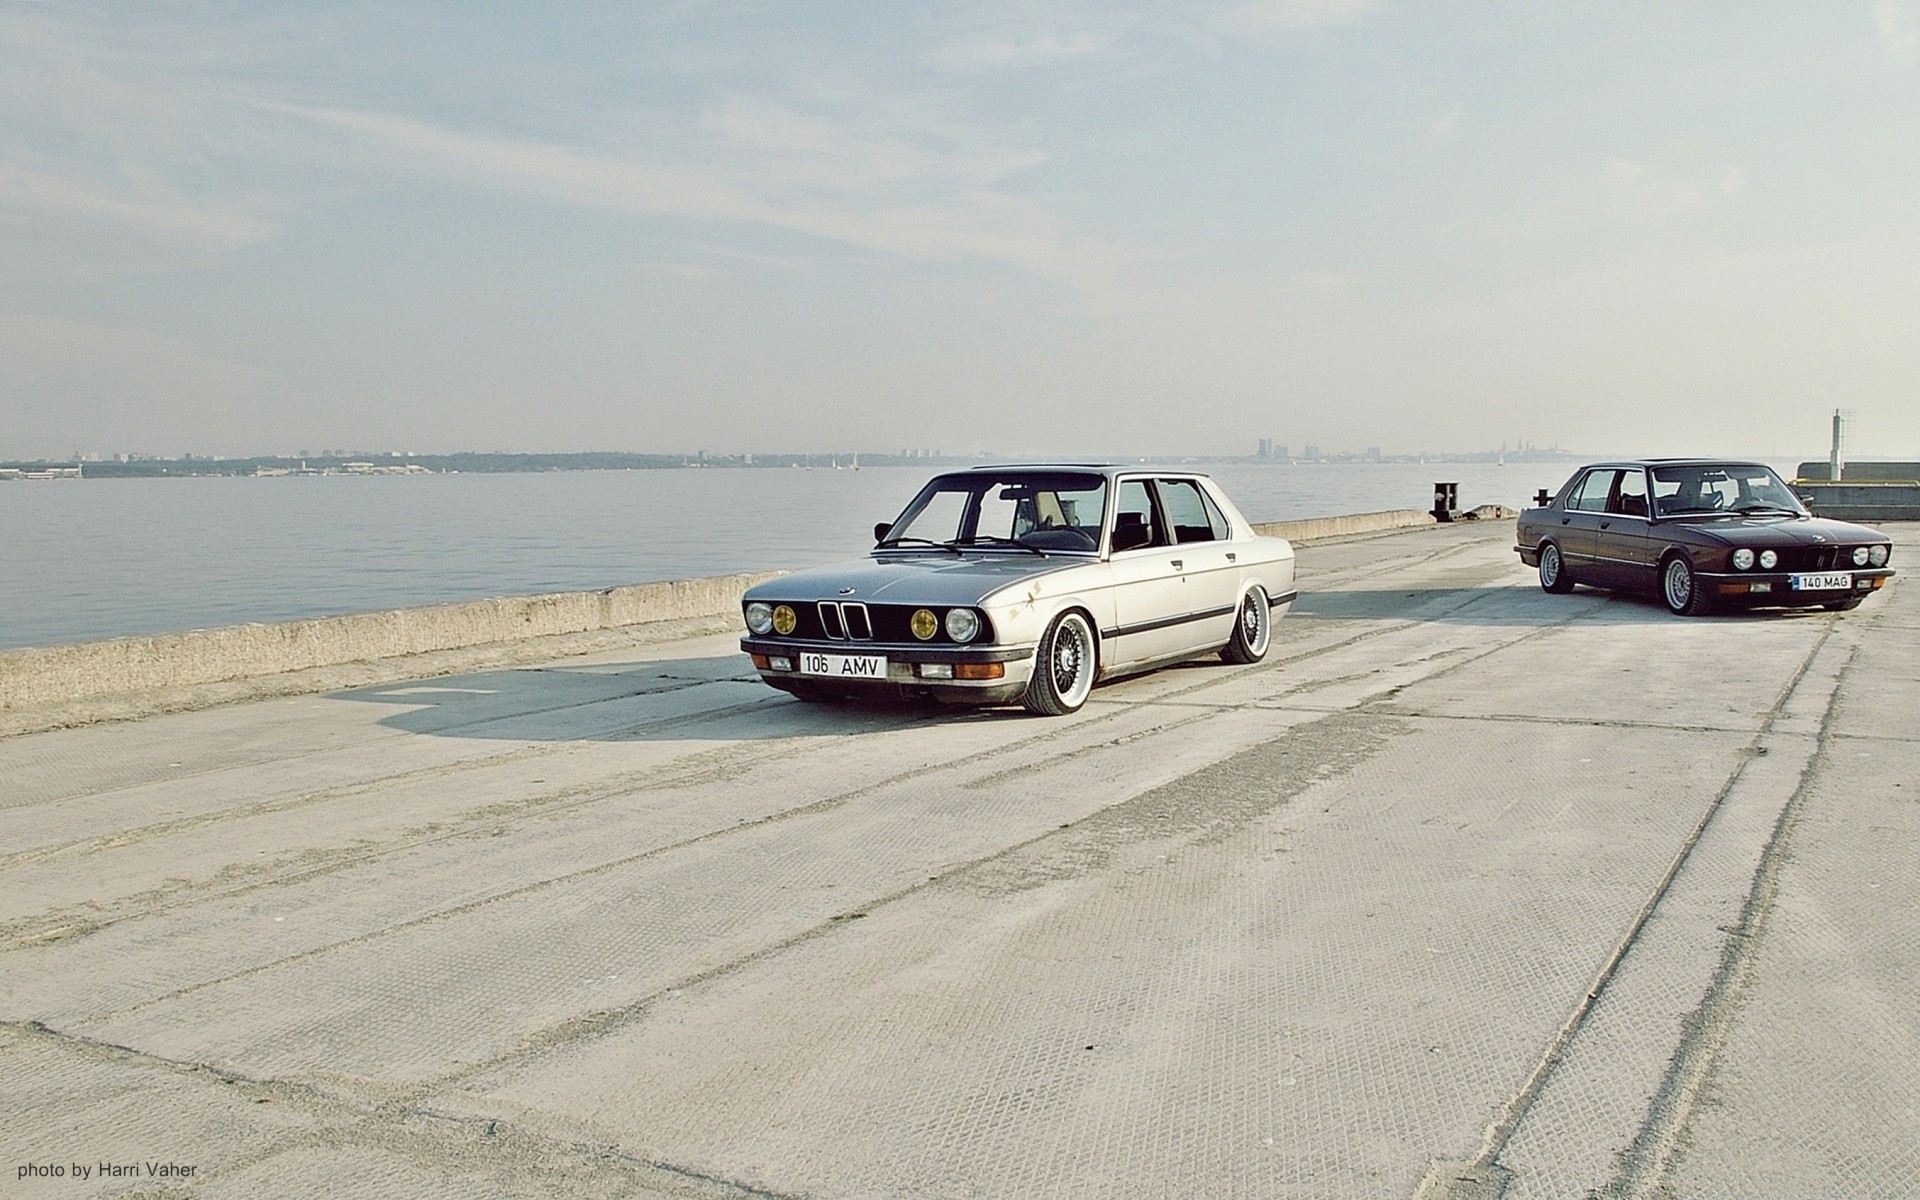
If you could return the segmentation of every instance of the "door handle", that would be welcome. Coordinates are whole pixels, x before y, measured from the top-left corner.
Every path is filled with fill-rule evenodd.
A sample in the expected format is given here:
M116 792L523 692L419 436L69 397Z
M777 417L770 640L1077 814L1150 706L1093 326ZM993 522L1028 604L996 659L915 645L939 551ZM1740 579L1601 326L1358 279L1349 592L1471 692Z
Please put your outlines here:
M1600 529L1610 529L1611 521L1604 521L1600 523Z
M1561 519L1561 523L1564 525L1570 524L1570 516L1563 516Z
M1237 562L1237 554L1228 551L1225 556L1228 562Z
M1185 566L1183 560L1171 560L1170 564L1173 568L1181 569Z

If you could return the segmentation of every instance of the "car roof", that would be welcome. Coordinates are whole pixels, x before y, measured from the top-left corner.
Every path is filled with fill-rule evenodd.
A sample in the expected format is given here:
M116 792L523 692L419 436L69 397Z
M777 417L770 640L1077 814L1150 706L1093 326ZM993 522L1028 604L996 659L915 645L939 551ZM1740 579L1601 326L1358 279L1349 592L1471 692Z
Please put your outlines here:
M1210 478L1206 473L1185 468L1142 463L1047 462L1043 463L1008 463L977 466L970 468L970 472L1052 472L1097 473L1110 478L1131 474L1144 474L1158 476L1178 476ZM962 474L962 472L948 472L942 474Z
M1597 468L1636 468L1672 466L1767 466L1763 461L1755 458L1740 458L1734 457L1720 458L1675 457L1671 458L1657 458L1606 460L1583 464L1581 470Z

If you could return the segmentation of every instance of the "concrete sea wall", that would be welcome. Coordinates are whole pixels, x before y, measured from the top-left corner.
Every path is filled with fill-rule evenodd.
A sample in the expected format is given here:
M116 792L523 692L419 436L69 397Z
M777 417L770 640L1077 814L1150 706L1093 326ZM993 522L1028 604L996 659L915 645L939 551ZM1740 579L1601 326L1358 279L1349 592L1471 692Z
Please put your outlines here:
M497 598L384 611L5 651L0 655L0 734L124 715L198 707L250 696L311 692L401 677L410 670L421 675L511 664L544 651L552 655L608 648L592 634L614 634L631 644L651 628L684 634L690 621L730 627L742 592L777 572L643 584L606 590ZM1256 525L1257 532L1304 543L1433 525L1433 515L1415 510L1398 510Z
M1282 537L1294 542L1309 542L1331 538L1339 538L1432 525L1437 521L1431 513L1418 510L1391 510L1291 521L1255 524L1254 531L1265 536Z
M181 688L507 642L731 614L745 589L778 572L642 584L605 590L488 599L383 611L0 652L0 712L68 704L99 697Z

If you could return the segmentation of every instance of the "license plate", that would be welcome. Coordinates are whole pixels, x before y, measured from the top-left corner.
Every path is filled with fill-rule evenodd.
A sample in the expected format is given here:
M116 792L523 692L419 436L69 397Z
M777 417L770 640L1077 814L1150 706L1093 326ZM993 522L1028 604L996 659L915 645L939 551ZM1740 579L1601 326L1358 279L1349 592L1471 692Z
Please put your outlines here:
M1831 572L1814 574L1795 574L1790 576L1790 587L1797 591L1848 589L1852 584L1851 574L1844 572Z
M803 653L798 656L798 673L845 679L860 679L883 680L887 677L887 659L883 656L855 656L814 653Z

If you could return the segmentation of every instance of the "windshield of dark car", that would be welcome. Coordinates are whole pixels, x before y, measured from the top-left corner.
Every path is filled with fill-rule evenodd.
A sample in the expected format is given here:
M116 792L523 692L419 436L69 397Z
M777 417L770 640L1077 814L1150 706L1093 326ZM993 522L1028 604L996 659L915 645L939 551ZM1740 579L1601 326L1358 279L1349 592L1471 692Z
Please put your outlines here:
M1046 551L1089 552L1097 549L1106 495L1104 476L1061 472L994 473L982 472L940 477L929 483L896 521L880 543L883 548L895 543L907 549L932 543L985 549L1022 548Z
M1660 516L1722 512L1753 512L1770 511L1801 514L1805 511L1798 499L1773 470L1761 464L1696 464L1656 467L1652 472L1656 512Z

